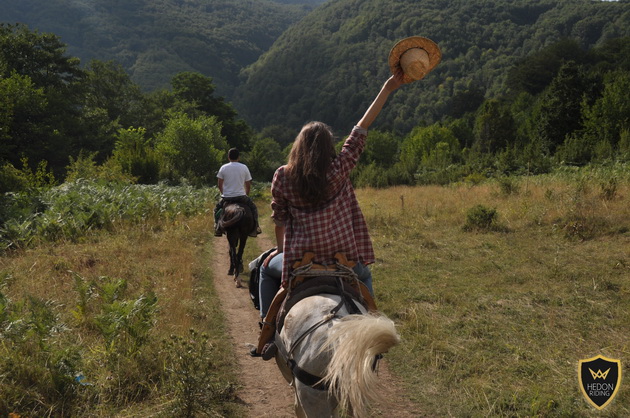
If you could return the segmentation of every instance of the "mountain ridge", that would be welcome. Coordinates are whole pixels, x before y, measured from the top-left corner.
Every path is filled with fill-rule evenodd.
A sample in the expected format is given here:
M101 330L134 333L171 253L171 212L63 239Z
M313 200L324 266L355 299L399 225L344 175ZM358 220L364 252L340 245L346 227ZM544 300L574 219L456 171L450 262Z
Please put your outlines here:
M213 78L219 92L229 96L237 83L240 69L256 60L260 54L269 48L280 34L314 8L322 0L277 2L265 0L138 0L131 2L115 0L23 0L19 2L0 0L3 23L23 23L33 30L55 33L68 47L68 53L81 59L84 65L93 59L118 61L126 70L132 79L147 92L166 87L173 75L185 71L199 72Z
M404 133L422 123L433 123L449 113L450 99L459 92L479 88L490 98L504 93L509 68L528 56L564 38L574 38L584 50L601 43L608 39L630 35L630 2L594 2L587 0L560 3L548 0L532 0L515 3L504 1L427 0L422 2L374 0L338 0L326 3L307 15L301 22L285 31L268 51L240 73L243 80L235 92L234 103L246 120L258 128L278 124L292 127L313 119L320 119L339 129L348 130L358 118L389 73L386 57L395 42L409 36L425 36L437 42L443 53L442 63L421 82L414 83L397 93L379 118L378 126Z
M139 0L132 2L117 0L0 0L4 22L24 21L33 30L56 33L67 46L68 54L81 58L84 65L91 59L118 61L145 92L167 87L174 74L186 71L198 72L213 79L217 92L233 104L241 116L257 130L275 124L291 130L311 119L324 120L336 129L347 130L356 121L388 74L387 54L396 41L408 36L421 35L435 40L443 51L443 62L422 81L411 85L395 95L377 122L377 127L405 133L415 126L434 122L453 112L453 98L462 92L477 91L489 98L505 93L509 69L527 56L565 38L576 39L585 50L609 39L630 35L630 3L581 0L560 3L550 0L525 0L515 3L504 0L426 0L420 3L409 0L302 0Z

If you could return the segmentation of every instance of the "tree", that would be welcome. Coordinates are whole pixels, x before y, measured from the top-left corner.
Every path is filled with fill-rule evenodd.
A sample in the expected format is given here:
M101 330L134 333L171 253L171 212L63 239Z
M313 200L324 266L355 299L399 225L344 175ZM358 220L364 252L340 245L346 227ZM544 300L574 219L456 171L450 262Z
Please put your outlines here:
M468 112L473 112L477 110L479 106L483 103L485 94L481 88L477 87L472 87L466 90L458 92L451 98L448 114L455 118L459 118Z
M83 83L85 99L85 105L89 107L105 109L110 120L117 121L119 125L125 128L138 125L138 120L145 103L144 97L138 85L132 82L129 76L120 64L113 61L104 62L97 60L92 60L86 69L86 75Z
M393 133L385 132L374 130L368 135L366 144L362 159L367 164L374 163L378 166L383 167L391 167L396 161L399 150L399 142Z
M256 141L251 151L245 155L244 161L247 165L254 179L262 181L271 181L276 169L285 162L285 156L281 149L279 144L272 138L265 138Z
M504 149L515 142L515 124L509 109L501 104L498 100L493 99L485 101L480 109L475 122L475 142L473 146L478 152L494 154Z
M221 134L221 124L216 116L200 116L194 119L183 113L172 113L163 132L156 137L156 149L165 162L165 170L172 179L179 181L185 179L196 185L208 185L214 183L216 174L222 163L228 145L225 139Z
M37 122L44 117L47 107L47 102L42 88L37 88L28 76L18 74L14 72L9 77L0 79L0 161L8 161L14 166L18 165L22 157L35 161L39 161L46 156L41 154L43 150L47 148L45 143L40 142L43 135L43 127Z
M422 163L426 163L430 164L435 161L442 165L445 161L452 162L456 161L460 152L459 143L456 137L448 128L440 126L436 124L428 127L417 127L412 132L402 143L400 161L409 173L414 173Z
M293 143L297 134L298 127L289 128L289 127L282 125L269 125L262 129L257 136L262 139L263 138L272 138L283 148Z
M54 34L42 34L30 31L25 25L10 25L0 24L0 67L3 71L0 76L5 79L12 79L13 87L5 86L6 91L14 96L3 101L3 105L23 103L9 110L5 109L2 113L10 112L13 116L11 136L16 135L11 140L16 147L17 159L22 154L28 157L29 163L36 164L44 158L58 176L64 168L78 138L82 132L82 124L80 114L82 97L78 87L84 74L79 65L79 59L65 56L65 46ZM26 104L21 94L25 94L37 103Z
M506 84L512 94L518 94L522 92L526 92L534 95L542 92L550 83L557 74L559 70L565 62L570 61L581 63L585 60L586 54L580 48L576 40L565 38L550 46L525 58L508 70L508 77Z
M119 129L139 125L145 118L143 117L146 101L138 86L133 83L120 64L111 61L107 62L92 60L86 70L85 76L81 84L84 100L83 114L84 132L77 144L77 148L90 152L97 152L98 159L102 161L111 156Z
M537 130L536 134L545 148L550 154L554 154L557 147L563 143L567 135L580 129L582 125L581 109L583 96L587 90L587 85L585 77L581 69L576 63L571 61L563 65L556 76L540 98L535 111L534 117Z
M469 148L473 145L474 141L474 132L473 128L474 122L474 118L472 114L469 114L464 117L452 121L447 125L448 127L458 140L461 149Z
M602 95L590 107L586 100L582 101L583 128L575 130L568 135L563 145L558 148L557 159L568 163L579 164L586 164L594 159L601 160L612 159L618 152L620 157L624 158L624 136L630 128L630 104L628 100L628 91L630 91L630 73L623 71L619 71L606 74Z
M591 107L584 107L584 126L585 134L598 139L598 142L605 142L610 144L612 148L617 148L622 132L630 129L630 100L628 100L628 95L630 91L630 72L617 71L609 74L605 77L604 88L602 95Z
M222 133L226 138L231 147L235 147L244 151L250 149L249 139L252 135L251 129L243 120L237 119L237 113L231 104L225 102L223 97L214 97L215 87L211 78L198 73L190 72L182 72L172 78L171 83L176 100L192 104L195 109L209 116L216 116L222 125Z
M65 88L81 79L83 72L80 68L80 62L78 58L65 56L66 47L55 34L41 34L36 31L31 31L24 25L20 24L14 25L0 24L0 61L6 62L5 74L13 72L30 77L35 85L39 87L45 87L52 90Z
M157 182L159 178L159 174L160 162L157 154L151 146L149 141L145 136L147 131L143 128L119 129L116 139L115 147L113 152L112 159L120 165L123 172L137 178L137 182L141 184L152 184Z

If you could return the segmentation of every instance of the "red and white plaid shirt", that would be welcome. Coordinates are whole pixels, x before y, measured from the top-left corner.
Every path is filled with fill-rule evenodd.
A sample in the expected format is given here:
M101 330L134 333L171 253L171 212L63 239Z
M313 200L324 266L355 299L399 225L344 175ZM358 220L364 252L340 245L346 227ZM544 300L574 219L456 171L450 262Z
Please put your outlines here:
M312 252L316 254L314 262L321 264L335 264L334 253L344 252L349 260L359 261L366 265L375 262L373 249L366 222L358 204L349 176L350 172L355 166L365 146L367 131L361 127L355 126L339 154L333 161L327 175L330 191L329 196L333 196L323 207L315 209L300 197L295 188L286 177L284 165L276 170L271 186L272 200L271 207L273 211L272 219L285 225L283 270L282 275L284 284L288 280L291 267L296 260L301 260L305 252Z

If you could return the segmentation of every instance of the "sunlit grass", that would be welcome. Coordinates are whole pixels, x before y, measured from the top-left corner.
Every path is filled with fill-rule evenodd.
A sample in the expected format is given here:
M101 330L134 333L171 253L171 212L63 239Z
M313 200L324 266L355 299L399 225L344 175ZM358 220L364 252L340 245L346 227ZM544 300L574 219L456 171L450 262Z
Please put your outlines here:
M548 178L519 179L517 190L507 194L498 183L490 182L475 186L465 184L446 187L399 187L383 190L361 189L357 193L373 237L377 259L373 269L376 298L381 309L397 321L404 342L389 355L396 371L407 381L410 394L430 416L481 416L494 415L591 416L594 411L584 402L577 386L577 361L600 354L627 361L630 350L630 205L630 189L628 180L618 184L613 198L603 198L600 180ZM468 210L476 204L496 209L503 232L465 232L463 228ZM628 394L620 393L614 403L603 412L612 416L629 414Z
M121 227L115 232L95 232L77 242L61 240L54 244L43 244L33 248L9 253L0 259L0 270L3 278L0 292L13 303L34 298L48 301L58 319L63 340L55 336L53 352L66 350L63 344L68 344L80 355L76 363L89 386L77 386L78 408L91 416L111 416L121 413L126 416L147 412L168 414L175 411L183 391L172 379L178 376L166 362L178 350L185 352L184 342L192 338L189 330L197 330L201 342L201 332L209 336L207 347L211 350L212 368L195 371L201 374L210 373L205 383L215 385L227 397L214 407L219 414L229 414L238 407L229 402L231 386L236 380L233 368L234 358L226 333L223 316L212 283L212 217L204 214L190 218L181 217L171 222L154 222L151 227ZM149 334L150 344L136 352L119 345L128 340L119 339L116 346L108 346L97 326L98 318L102 318L103 286L121 280L127 283L124 293L119 296L120 303L133 301L142 295L156 295L157 311ZM86 286L93 285L82 310L77 278ZM170 335L182 337L182 342L163 349L161 340L170 341ZM191 361L202 361L198 354L190 353ZM29 410L22 408L13 412L28 414ZM61 398L55 404L60 409ZM0 386L0 392L8 387Z
M426 416L624 416L630 414L629 392L622 390L606 410L598 414L583 401L577 382L577 361L599 354L622 360L624 377L628 375L630 318L630 179L628 173L570 173L441 187L433 186L357 190L357 194L373 238L377 260L373 266L374 284L378 306L396 322L404 341L388 355L391 366ZM44 319L47 308L56 315L57 327L39 352L32 344L34 363L40 353L80 354L81 372L92 386L78 387L81 403L90 416L166 414L173 411L178 392L165 365L174 352L159 348L160 340L179 335L183 351L191 328L208 335L212 348L213 384L223 384L226 391L214 407L218 414L239 416L231 397L234 358L212 282L212 263L212 217L205 213L191 217L177 216L134 222L120 222L108 230L89 229L80 235L6 252L0 259L0 315L7 305L27 313L29 306ZM105 344L97 325L105 320L103 308L121 310L144 296L157 298L155 325L149 333L153 343L138 351ZM464 230L469 210L478 205L495 210L498 228ZM268 192L264 188L256 192L262 227L273 240L273 227L269 219ZM260 239L249 239L244 260L248 262L265 249ZM119 302L104 303L115 294L120 285ZM81 286L95 288L81 300ZM204 359L191 356L193 364ZM28 363L17 370L29 371ZM134 336L118 341L133 342Z

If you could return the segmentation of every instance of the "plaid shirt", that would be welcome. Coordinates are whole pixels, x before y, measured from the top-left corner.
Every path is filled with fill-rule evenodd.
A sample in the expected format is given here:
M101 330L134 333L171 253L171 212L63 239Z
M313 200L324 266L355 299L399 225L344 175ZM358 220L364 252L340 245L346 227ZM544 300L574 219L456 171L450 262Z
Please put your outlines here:
M315 209L309 206L307 202L300 198L295 187L286 179L285 166L278 168L274 176L271 187L272 199L271 207L273 211L272 218L285 226L283 271L283 284L288 281L290 269L294 262L302 259L305 252L312 252L316 254L314 262L321 264L335 264L334 253L344 252L349 260L359 261L366 265L375 262L373 250L366 223L357 201L349 176L350 172L356 165L365 145L367 130L355 126L338 156L333 160L327 176L332 199L326 202L323 207Z

